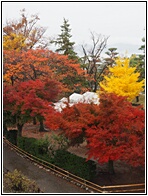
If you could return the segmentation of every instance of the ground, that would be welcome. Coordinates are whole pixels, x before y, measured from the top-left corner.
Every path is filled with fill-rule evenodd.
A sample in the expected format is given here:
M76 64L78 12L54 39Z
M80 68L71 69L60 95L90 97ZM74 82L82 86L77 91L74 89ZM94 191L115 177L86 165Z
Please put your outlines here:
M97 175L95 179L92 181L102 186L106 185L112 185L131 184L144 183L145 181L145 168L140 167L136 168L134 168L120 161L116 161L114 164L115 171L115 175L110 175L107 171L107 164L101 165L97 164ZM28 124L29 125L25 125L23 129L23 136L27 137L31 137L39 139L40 138L44 138L42 137L48 136L50 137L53 132L47 130L47 132L38 132L39 126L40 125L36 125ZM70 152L82 157L87 157L86 153L87 153L86 143L84 142L83 144L78 147L71 147L67 150L70 151ZM53 133L57 133L58 135L58 131Z

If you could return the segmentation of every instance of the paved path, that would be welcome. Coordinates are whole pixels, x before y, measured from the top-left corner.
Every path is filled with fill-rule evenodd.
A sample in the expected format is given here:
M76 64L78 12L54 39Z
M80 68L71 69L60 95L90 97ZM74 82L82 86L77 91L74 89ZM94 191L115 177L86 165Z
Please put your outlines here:
M45 193L88 193L88 192L67 181L62 178L58 177L55 175L40 168L36 166L28 160L19 156L16 152L12 150L5 144L3 146L3 165L4 169L8 169L10 171L14 171L12 170L16 169L20 171L30 179L35 180L41 190Z

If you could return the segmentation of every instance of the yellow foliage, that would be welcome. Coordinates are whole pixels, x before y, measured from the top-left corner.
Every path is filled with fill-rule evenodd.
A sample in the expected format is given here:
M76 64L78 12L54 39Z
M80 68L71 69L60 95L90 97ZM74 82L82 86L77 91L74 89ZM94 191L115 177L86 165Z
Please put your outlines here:
M10 33L12 34L6 35L3 37L3 49L6 50L14 50L19 51L26 46L25 41L25 37L23 35L19 34L18 35L14 33Z
M139 94L143 89L144 84L144 80L140 81L140 82L138 81L140 74L135 72L136 68L137 67L130 67L129 64L129 59L123 59L119 58L114 62L116 62L116 66L112 67L109 68L110 73L109 75L104 77L104 79L100 84L100 85L106 92L110 93L114 93L121 96L126 96L129 101L132 101L135 97L139 95Z

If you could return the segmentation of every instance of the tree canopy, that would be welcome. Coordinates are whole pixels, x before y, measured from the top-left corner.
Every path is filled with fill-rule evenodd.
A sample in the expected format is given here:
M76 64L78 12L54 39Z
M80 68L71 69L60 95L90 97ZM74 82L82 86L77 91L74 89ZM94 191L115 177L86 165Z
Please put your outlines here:
M100 85L106 92L110 93L114 93L117 95L128 97L126 98L130 101L131 101L137 96L138 96L141 91L143 90L144 84L144 80L140 81L138 81L139 79L140 73L136 72L135 73L136 67L130 67L129 64L129 59L125 58L125 59L118 58L116 61L116 66L112 67L109 68L110 73L108 76L104 76L104 80L100 83Z
M144 154L145 145L144 140L145 136L144 129L145 123L144 112L141 107L133 107L131 103L127 101L125 97L119 96L112 93L110 94L102 93L100 96L99 115L98 113L97 120L98 124L95 125L88 128L86 131L88 139L88 160L92 157L100 163L108 162L110 160L114 161L115 160L122 160L134 166L144 165Z
M3 96L4 102L4 121L9 124L8 120L6 119L12 119L12 124L16 125L18 129L18 134L21 135L22 128L25 123L29 121L34 117L38 118L40 121L40 118L44 118L44 113L53 111L53 108L50 106L52 101L55 101L57 97L60 92L60 83L54 80L45 80L44 82L38 79L36 80L29 80L25 82L20 82L18 86L18 83L13 86L6 84L4 86L4 92Z

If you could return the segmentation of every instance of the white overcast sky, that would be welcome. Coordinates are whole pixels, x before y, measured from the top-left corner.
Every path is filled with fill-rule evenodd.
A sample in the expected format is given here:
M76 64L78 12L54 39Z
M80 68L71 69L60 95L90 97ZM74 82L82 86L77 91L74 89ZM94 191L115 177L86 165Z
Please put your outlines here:
M82 2L28 2L22 1L24 2L2 2L2 20L5 25L6 20L13 19L19 19L20 15L20 10L25 8L28 15L39 13L38 14L41 20L37 23L42 26L48 27L46 34L50 37L57 36L60 32L60 27L63 23L63 18L68 19L70 24L72 39L76 44L76 45L80 45L86 43L91 45L90 31L95 32L102 35L109 36L108 42L108 46L118 48L121 44L128 51L132 50L133 53L137 51L135 47L140 47L142 44L141 38L145 36L146 20L146 2Z

